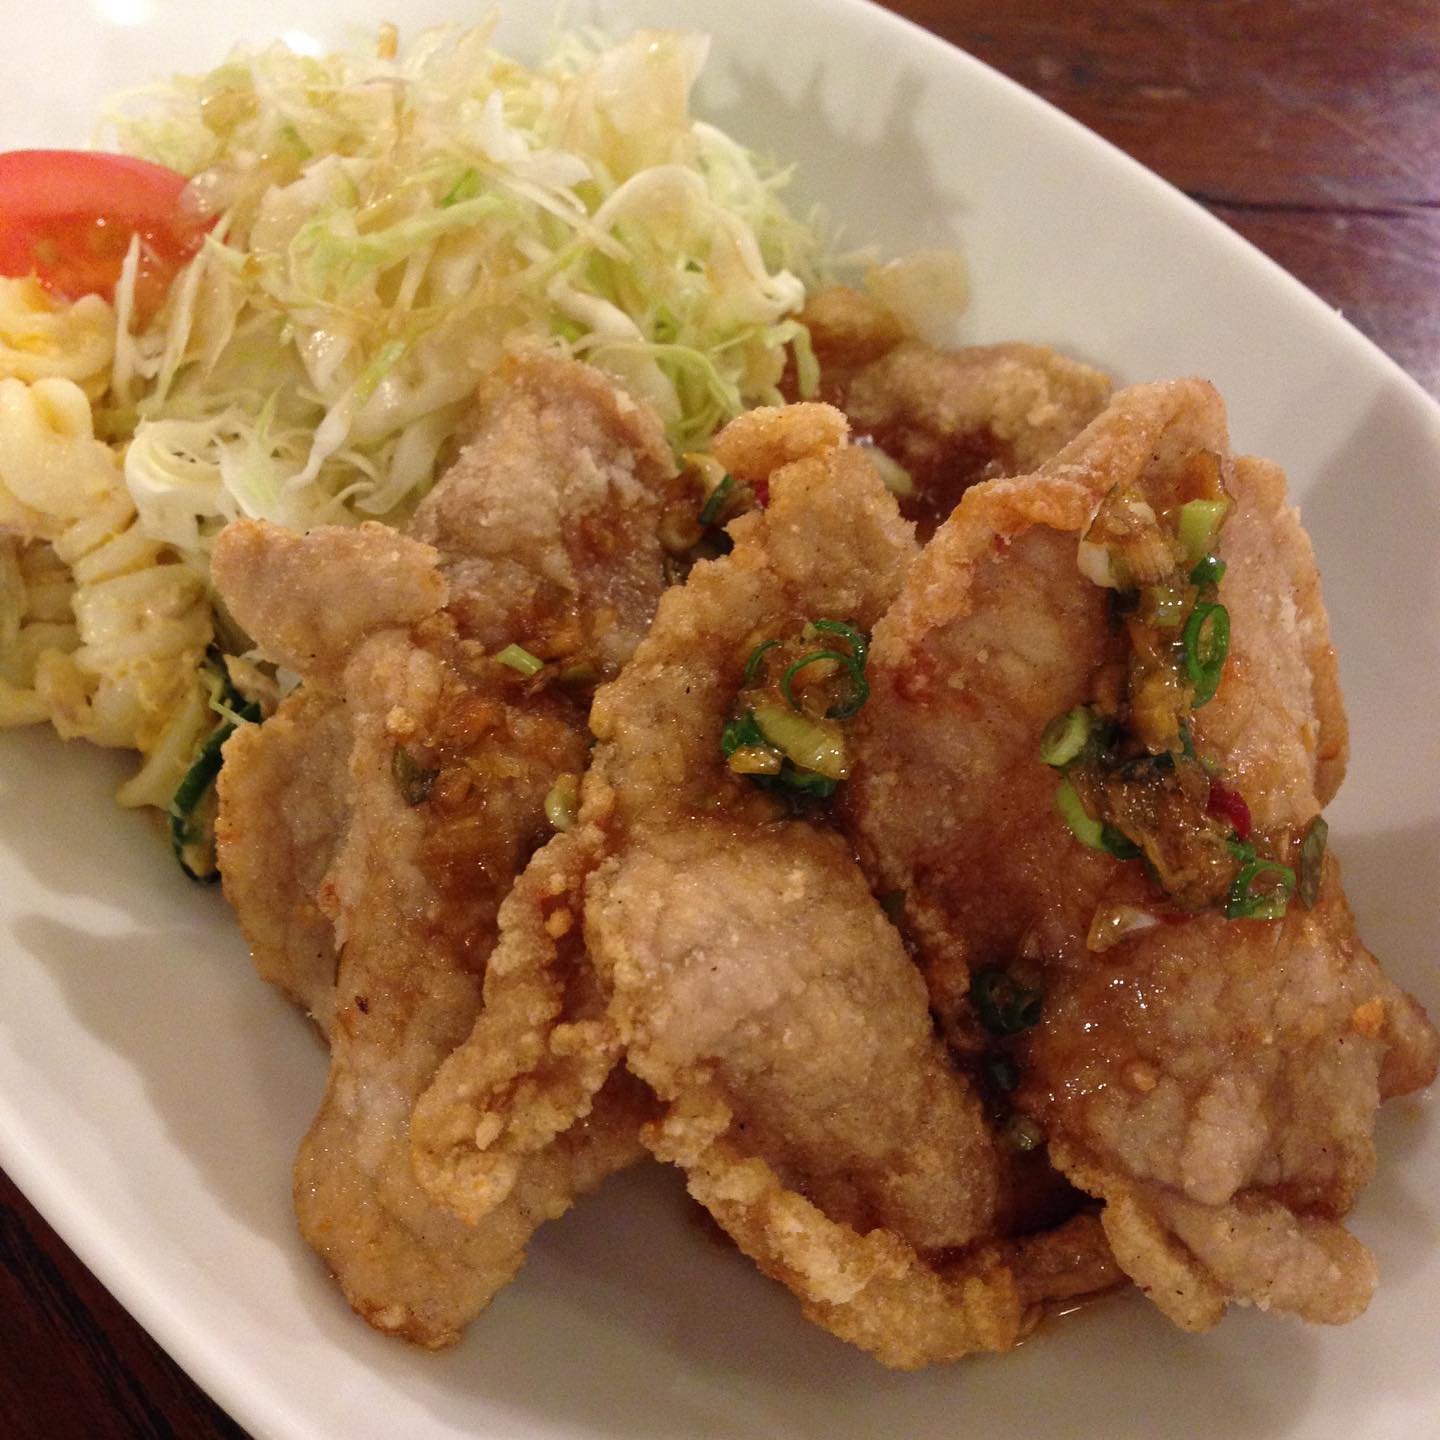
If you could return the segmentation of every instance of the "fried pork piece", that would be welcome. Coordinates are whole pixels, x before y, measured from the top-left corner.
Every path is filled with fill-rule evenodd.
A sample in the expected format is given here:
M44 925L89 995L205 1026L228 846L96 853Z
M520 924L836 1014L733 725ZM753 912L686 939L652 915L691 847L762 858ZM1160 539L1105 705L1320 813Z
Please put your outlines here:
M521 637L526 649L543 659L589 660L607 678L628 658L653 616L662 561L657 508L672 502L692 511L693 502L672 485L676 473L659 418L593 369L545 352L533 352L511 361L481 391L472 437L446 475L419 507L409 533L437 547L450 588L450 610L463 634L495 650Z
M658 419L590 368L544 351L526 351L510 359L478 395L468 444L419 508L410 535L434 546L425 553L387 527L363 525L329 547L334 590L319 588L305 547L268 551L272 574L255 563L246 546L260 543L241 529L227 539L223 582L238 612L263 616L277 659L310 678L305 691L262 728L241 728L228 744L220 785L223 812L217 840L226 893L248 937L257 968L329 1031L335 960L329 922L315 907L319 884L340 843L346 822L348 725L334 669L371 630L422 618L445 601L466 635L496 650L515 639L546 658L565 658L590 681L613 672L633 648L653 611L664 569L657 534L664 506L678 503L674 468ZM355 568L337 564L343 546Z
M965 991L979 967L1014 967L1035 977L1045 997L1040 1025L1012 1048L1024 1077L1014 1103L1048 1134L1051 1158L1076 1185L1107 1202L1102 1221L1118 1261L1166 1314L1185 1328L1206 1328L1236 1299L1322 1321L1344 1321L1363 1309L1375 1281L1369 1253L1338 1223L1373 1170L1371 1127L1379 1098L1424 1084L1434 1074L1437 1038L1417 1005L1387 980L1357 937L1330 861L1314 909L1294 903L1281 921L1227 920L1213 909L1175 924L1150 924L1100 952L1086 945L1091 920L1102 901L1148 902L1141 869L1080 845L1052 809L1058 776L1039 760L1040 735L1049 719L1085 701L1122 642L1107 621L1107 594L1078 571L1076 543L1102 498L1118 485L1136 485L1157 514L1191 498L1195 477L1219 462L1236 506L1218 542L1229 568L1219 589L1232 623L1231 653L1215 700L1193 712L1194 744L1247 799L1258 830L1298 834L1333 793L1343 771L1346 732L1312 554L1275 468L1253 460L1229 464L1221 403L1209 387L1195 380L1130 389L1036 476L975 487L931 543L873 638L871 699L856 725L859 762L843 801L873 884L906 892L905 920L921 955L933 1003L957 1045L975 1045L980 1032Z
M670 592L630 666L598 696L591 722L601 742L586 780L580 827L541 851L507 903L477 1035L453 1055L415 1117L429 1111L437 1144L430 1172L472 1216L501 1200L518 1159L585 1109L579 1054L623 1057L669 1108L646 1142L686 1170L690 1189L763 1269L792 1288L811 1318L900 1367L1011 1345L1033 1323L1044 1296L1107 1283L1115 1271L1092 1225L1059 1248L982 1245L995 1220L1001 1170L978 1103L933 1036L920 979L841 842L728 771L719 740L753 646L823 615L871 625L896 591L915 550L906 525L833 411L811 406L745 416L719 438L715 452L733 474L754 475L766 450L775 457L768 510L735 522L730 556L696 566L684 588ZM580 1048L573 1029L552 1020L588 953L608 1003ZM508 1011L534 1021L500 1066L483 1036L488 1021ZM583 910L585 950L573 932Z
M489 396L479 437L436 487L425 526L437 547L378 528L320 529L298 538L265 524L232 525L216 544L215 573L223 596L262 649L300 669L325 702L342 709L350 738L345 827L318 895L340 948L330 1076L324 1103L296 1162L295 1196L302 1232L333 1269L353 1307L378 1328L432 1347L449 1344L519 1266L529 1234L606 1174L637 1157L644 1096L623 1078L601 1090L583 1122L527 1154L504 1200L473 1226L433 1203L413 1177L410 1160L410 1110L446 1056L475 1024L501 900L549 829L544 801L559 775L579 776L588 756L583 700L499 663L485 649L542 637L547 654L559 661L584 660L603 674L623 661L664 582L656 529L673 466L648 443L659 429L582 366L532 355L512 367L514 424L499 393ZM537 499L568 544L568 566L535 575L526 552L510 557L505 529ZM463 603L462 585L483 596L484 639ZM603 626L567 625L576 616L607 615ZM508 437L503 454L484 449L496 430ZM589 447L559 463L567 442Z
M1110 381L1104 374L1046 347L1016 342L944 351L908 335L892 312L865 295L839 286L815 295L803 312L821 371L823 396L844 410L857 435L871 441L908 471L915 489L901 498L902 514L916 522L923 542L949 514L967 487L985 479L1029 473L1051 457L1097 416L1110 396Z
M311 677L262 726L240 726L227 742L218 782L217 857L226 897L238 916L258 972L303 1008L328 1040L334 1021L337 953L332 922L319 903L320 888L344 838L350 810L352 727L341 693L342 659L372 631L421 619L443 605L447 587L435 568L436 552L375 523L327 533L320 549L257 526L233 525L216 551L215 586L256 635L264 633L276 658Z
M355 783L351 824L322 894L343 947L331 1075L325 1102L302 1146L295 1173L295 1198L302 1231L337 1273L353 1306L376 1326L429 1346L448 1344L518 1267L531 1229L566 1209L576 1193L637 1156L638 1117L609 1102L547 1150L533 1155L508 1198L481 1226L469 1227L429 1201L410 1170L409 1111L445 1057L473 1027L501 896L546 832L543 799L558 774L582 768L588 747L571 702L526 694L521 677L454 640L441 616L433 634L386 631L362 645L346 669L346 702L356 734L350 767Z
M909 471L915 492L902 501L902 512L916 521L924 541L945 520L968 486L989 478L1027 474L1055 453L1098 414L1110 396L1109 378L1044 346L1010 343L945 351L911 340L859 371L846 387L842 404L854 427Z
M336 953L332 924L318 904L319 891L347 822L351 731L346 709L320 688L296 690L262 726L241 726L226 744L218 785L217 843L226 898L238 915L258 971L308 1014L328 1039L334 1021Z

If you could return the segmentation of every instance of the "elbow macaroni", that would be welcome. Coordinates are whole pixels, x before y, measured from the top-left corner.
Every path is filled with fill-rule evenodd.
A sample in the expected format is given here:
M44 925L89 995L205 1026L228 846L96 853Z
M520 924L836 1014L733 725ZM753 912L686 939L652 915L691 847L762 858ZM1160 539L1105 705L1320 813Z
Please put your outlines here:
M34 278L16 279L0 277L0 375L28 382L51 378L70 379L83 387L91 400L103 393L115 348L115 315L109 303L94 294L71 303L52 297Z
M122 804L167 806L199 739L213 722L200 669L214 626L204 578L141 530L115 451L95 437L87 380L108 365L113 348L113 314L95 296L63 308L32 283L0 280L0 727L49 721L64 738L80 737L102 745L138 749L145 758L141 770L117 795Z

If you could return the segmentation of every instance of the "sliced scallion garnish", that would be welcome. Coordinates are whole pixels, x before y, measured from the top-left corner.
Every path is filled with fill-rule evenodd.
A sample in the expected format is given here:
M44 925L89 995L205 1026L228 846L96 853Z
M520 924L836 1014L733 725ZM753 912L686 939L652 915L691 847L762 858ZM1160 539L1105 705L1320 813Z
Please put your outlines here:
M1054 809L1076 838L1087 847L1122 860L1138 859L1142 851L1121 830L1107 823L1095 819L1089 815L1071 781L1066 777L1057 788L1054 798Z
M1159 629L1176 629L1183 623L1192 597L1186 588L1168 583L1146 587L1142 597L1141 618L1149 624Z
M1103 824L1088 814L1077 792L1069 779L1064 779L1057 788L1054 798L1054 808L1076 839L1091 849L1103 850Z
M506 646L496 654L495 659L500 663L527 677L532 677L543 668L544 662L517 644L512 643Z
M988 968L977 972L972 979L970 993L978 1016L985 1029L996 1036L1010 1036L1032 1027L1040 1020L1042 1000L1040 992L1023 985L1002 969Z
M220 877L215 862L214 817L212 800L214 783L223 763L222 747L237 727L234 721L226 720L221 723L202 744L176 790L167 811L173 852L184 873L193 880L211 884ZM242 705L235 712L240 721L253 724L262 718L259 704L250 702Z
M853 716L864 705L869 695L869 686L864 677L862 666L849 655L837 650L823 649L809 652L787 667L780 681L780 690L790 707L798 713L803 709L793 693L794 678L803 670L814 664L826 661L834 661L847 672L850 680L850 690L846 697L826 711L826 718L841 719Z
M709 526L716 522L735 487L734 477L727 472L711 492L700 510L698 518L701 526Z
M798 793L821 799L830 797L836 789L838 781L820 774L785 766L775 780Z
M578 689L593 686L598 683L600 676L597 667L590 661L579 661L563 668L556 677L557 681L562 687Z
M766 741L756 722L753 710L746 710L743 714L728 722L722 732L720 744L723 754L728 758L741 748L765 746Z
M784 758L779 752L768 745L746 745L736 747L729 755L729 768L733 773L745 775L778 775L782 770Z
M1206 554L1194 566L1188 576L1190 583L1202 589L1219 585L1227 569L1227 563L1213 554Z
M1074 708L1055 717L1049 722L1042 733L1040 744L1040 757L1044 763L1056 768L1063 768L1079 756L1095 727L1095 717L1088 707Z
M776 748L798 768L832 780L844 779L850 772L843 739L837 730L777 705L760 705L753 712L753 719L764 739Z
M1283 917L1296 887L1296 877L1292 869L1275 861L1257 858L1243 864L1231 886L1225 912L1228 919L1277 919Z
M1196 606L1185 626L1182 639L1186 670L1195 688L1192 708L1200 708L1216 694L1229 648L1230 625L1228 612L1224 606L1217 603L1203 603Z
M1318 813L1307 827L1300 846L1298 871L1297 894L1307 909L1312 909L1317 901L1323 870L1323 862L1328 836L1328 824Z
M867 661L870 636L865 632L846 622L822 618L811 622L807 628L807 632L838 634L846 639L850 644L855 663L863 669Z
M573 828L578 817L579 799L579 777L572 773L565 773L558 776L545 798L544 807L547 820L556 831L564 832Z
M1222 498L1211 500L1193 500L1181 506L1178 523L1178 537L1192 565L1197 563L1211 551L1230 506L1229 499Z
M769 639L756 646L747 659L743 674L743 686L747 689L755 685L759 678L766 654L771 650L778 647L782 642L777 639Z

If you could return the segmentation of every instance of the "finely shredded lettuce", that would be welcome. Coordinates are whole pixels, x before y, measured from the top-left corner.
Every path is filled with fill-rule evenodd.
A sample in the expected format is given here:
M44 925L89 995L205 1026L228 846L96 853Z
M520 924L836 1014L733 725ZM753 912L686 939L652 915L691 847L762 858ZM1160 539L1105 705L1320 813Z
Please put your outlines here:
M744 407L779 401L778 382L790 362L804 391L816 381L805 329L794 319L823 262L819 238L781 202L785 172L767 172L742 145L689 113L690 95L708 49L703 37L645 32L610 48L572 34L533 70L494 52L491 25L425 31L403 55L306 57L279 45L238 53L204 76L179 78L134 97L110 120L122 148L192 175L191 195L221 218L149 327L117 344L111 395L114 430L134 423L124 474L146 533L201 565L220 525L243 514L298 528L372 517L400 523L425 491L478 379L519 339L548 340L605 369L659 411L676 451L695 450ZM116 296L126 318L133 265Z

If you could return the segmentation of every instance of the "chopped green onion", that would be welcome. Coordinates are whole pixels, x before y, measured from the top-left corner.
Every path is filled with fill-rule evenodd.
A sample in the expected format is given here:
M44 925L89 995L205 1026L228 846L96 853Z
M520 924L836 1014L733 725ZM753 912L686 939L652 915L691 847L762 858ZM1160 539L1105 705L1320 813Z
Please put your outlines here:
M1179 514L1178 533L1181 544L1192 564L1197 563L1211 551L1230 506L1229 499L1221 498L1213 500L1194 500L1182 505Z
M517 644L509 644L496 654L495 659L500 663L527 677L532 677L542 669L544 662Z
M1190 583L1202 589L1219 585L1227 569L1227 563L1213 554L1207 554L1196 563L1188 576Z
M779 639L771 639L763 642L754 649L747 660L743 674L743 688L750 688L756 684L766 653L782 644Z
M307 160L312 156L313 152L300 135L294 125L286 124L279 129L278 136L279 140L283 142L283 148L301 161Z
M1296 879L1294 870L1275 861L1256 859L1243 865L1231 886L1225 912L1228 919L1261 919L1268 920L1282 918L1295 891ZM1266 875L1274 875L1274 882L1257 890L1252 890L1255 881Z
M405 747L397 747L392 756L392 775L407 805L412 807L423 803L428 797L439 772L437 768L423 768Z
M703 526L709 526L716 522L735 486L734 478L727 472L709 495L699 513L699 523Z
M1328 824L1318 813L1307 827L1300 846L1297 894L1307 909L1313 909L1317 899L1323 871L1323 860L1328 838Z
M1148 586L1142 596L1142 619L1158 629L1177 629L1184 621L1191 596L1187 588L1169 584Z
M827 798L834 794L838 781L813 772L799 770L787 764L778 777L780 783L797 792L817 798Z
M908 498L915 493L915 484L911 472L879 447L872 444L865 447L864 452L887 490L898 499Z
M980 1021L987 1031L998 1036L1010 1036L1032 1027L1039 1021L1042 1007L1041 993L1021 984L1004 970L991 968L978 971L973 978L970 993Z
M1137 859L1142 852L1124 833L1114 826L1094 819L1089 815L1071 781L1067 777L1057 788L1053 801L1055 810L1076 838L1087 847L1122 860Z
M867 633L846 622L822 618L811 622L806 628L806 638L811 638L811 632L839 634L850 643L855 662L863 669L867 661L870 637Z
M1101 848L1107 853L1120 860L1131 860L1139 858L1142 853L1141 847L1132 842L1124 832L1109 823L1102 824Z
M761 705L754 710L753 717L765 740L778 749L799 769L809 771L833 780L843 779L850 773L843 740L836 730L776 705Z
M765 737L756 724L754 710L746 710L743 714L727 723L722 732L720 744L723 754L728 758L741 748L765 746L766 742Z
M175 792L167 810L173 852L184 873L191 879L203 883L212 883L220 877L215 862L214 819L213 808L207 814L207 804L223 762L222 747L237 727L233 721L223 721L201 745ZM236 713L241 721L253 723L261 719L259 704L250 702L241 706Z
M1085 809L1077 792L1069 779L1065 779L1059 784L1054 797L1054 808L1074 836L1089 848L1104 851L1103 836L1104 827L1101 822L1092 818Z
M778 775L782 770L784 758L779 752L768 745L743 745L735 748L729 755L728 766L733 773L745 775Z
M1095 717L1087 707L1076 707L1053 718L1043 730L1040 742L1040 758L1046 764L1056 768L1063 768L1079 756L1095 727Z
M579 778L571 773L564 773L557 778L545 798L544 807L546 818L556 831L565 832L573 828L578 817L579 795Z
M1185 626L1182 639L1186 669L1195 687L1193 708L1200 708L1213 697L1218 687L1229 648L1230 626L1228 612L1224 606L1217 603L1203 603L1196 606Z
M860 710L869 698L869 686L863 675L862 662L858 662L851 656L839 651L824 649L807 653L788 667L781 678L780 687L782 694L792 709L799 713L802 709L793 692L793 681L797 673L811 665L826 660L833 660L843 667L850 677L851 686L849 696L826 711L826 718L837 719L849 718Z

